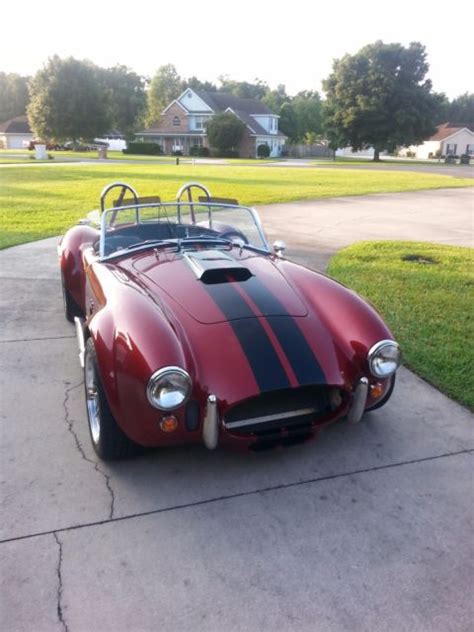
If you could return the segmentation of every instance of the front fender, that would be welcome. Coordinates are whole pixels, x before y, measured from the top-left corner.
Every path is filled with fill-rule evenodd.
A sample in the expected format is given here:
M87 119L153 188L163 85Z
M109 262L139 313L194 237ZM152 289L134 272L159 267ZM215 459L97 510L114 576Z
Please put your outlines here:
M102 308L89 320L88 329L96 350L99 373L112 412L118 424L129 437L138 443L145 444L155 443L161 436L157 426L163 414L149 404L146 394L146 387L151 376L156 370L165 366L179 366L193 373L178 336L160 308L147 294L135 286L119 283L113 290L109 287L105 293L106 301Z

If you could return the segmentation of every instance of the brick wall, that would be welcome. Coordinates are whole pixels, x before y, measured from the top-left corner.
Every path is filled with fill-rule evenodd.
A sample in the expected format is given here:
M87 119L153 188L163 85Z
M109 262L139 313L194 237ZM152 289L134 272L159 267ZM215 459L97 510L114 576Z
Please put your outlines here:
M250 135L248 128L245 129L244 135L240 143L239 148L239 154L241 158L255 158L256 156L255 138Z
M167 111L166 113L162 115L157 126L152 128L162 132L175 133L178 137L180 133L189 131L189 118L178 104L174 103ZM174 125L173 122L176 116L179 119L180 125Z

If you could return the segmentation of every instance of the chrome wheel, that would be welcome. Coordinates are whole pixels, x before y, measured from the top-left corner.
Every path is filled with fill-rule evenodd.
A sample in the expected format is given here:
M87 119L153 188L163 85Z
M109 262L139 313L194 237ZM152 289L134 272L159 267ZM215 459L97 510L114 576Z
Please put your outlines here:
M94 364L94 360L91 354L87 353L85 357L84 373L87 411L91 435L93 441L96 445L99 443L101 427L100 418L100 406L96 372Z

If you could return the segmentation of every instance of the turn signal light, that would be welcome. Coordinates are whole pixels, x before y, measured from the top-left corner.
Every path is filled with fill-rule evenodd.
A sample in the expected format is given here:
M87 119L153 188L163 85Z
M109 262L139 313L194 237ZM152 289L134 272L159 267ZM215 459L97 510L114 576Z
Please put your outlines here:
M162 418L160 422L160 427L162 431L168 433L172 432L176 430L178 426L178 420L173 416L167 416Z
M384 389L383 384L379 383L376 383L370 386L370 393L372 398L377 399L382 396Z

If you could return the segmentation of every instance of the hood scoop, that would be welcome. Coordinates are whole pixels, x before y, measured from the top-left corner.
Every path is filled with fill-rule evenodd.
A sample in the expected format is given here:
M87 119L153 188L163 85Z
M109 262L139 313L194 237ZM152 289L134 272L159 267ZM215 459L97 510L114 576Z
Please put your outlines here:
M236 281L247 281L252 275L249 269L234 259L225 252L216 250L202 250L200 251L187 252L182 256L193 272L197 279L206 284L213 284L226 283Z

